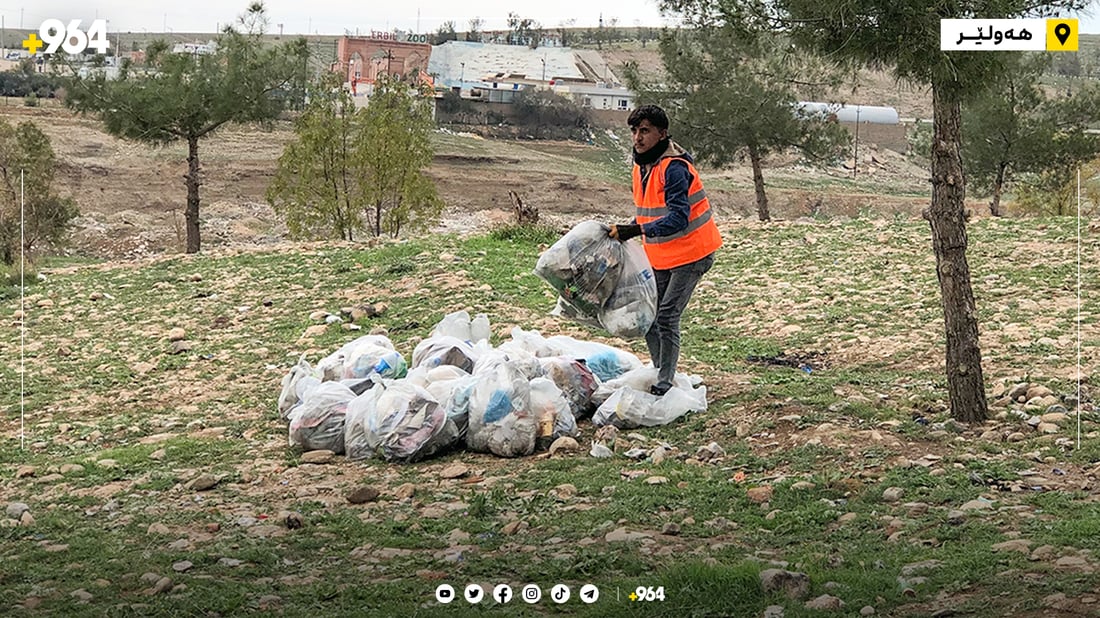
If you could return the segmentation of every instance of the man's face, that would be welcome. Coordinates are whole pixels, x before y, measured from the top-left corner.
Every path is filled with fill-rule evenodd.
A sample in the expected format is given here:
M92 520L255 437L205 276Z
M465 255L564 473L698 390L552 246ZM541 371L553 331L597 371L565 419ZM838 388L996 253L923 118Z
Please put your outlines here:
M633 140L634 148L637 153L643 153L653 148L656 144L667 136L667 130L658 128L652 125L648 119L644 119L636 126L631 127L631 132Z

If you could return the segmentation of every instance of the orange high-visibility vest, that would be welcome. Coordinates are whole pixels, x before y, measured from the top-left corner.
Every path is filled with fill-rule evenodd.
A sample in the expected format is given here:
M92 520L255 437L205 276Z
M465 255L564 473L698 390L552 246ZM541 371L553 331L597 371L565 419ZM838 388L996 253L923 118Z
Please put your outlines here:
M633 168L633 189L637 223L642 225L665 216L668 212L665 202L665 173L670 162L676 158L687 164L692 179L688 192L690 211L688 226L683 230L669 236L643 238L643 244L652 267L656 270L667 270L700 260L717 250L722 244L720 233L712 217L712 211L699 175L691 162L679 157L667 157L659 160L650 172L643 192L640 166L635 164Z

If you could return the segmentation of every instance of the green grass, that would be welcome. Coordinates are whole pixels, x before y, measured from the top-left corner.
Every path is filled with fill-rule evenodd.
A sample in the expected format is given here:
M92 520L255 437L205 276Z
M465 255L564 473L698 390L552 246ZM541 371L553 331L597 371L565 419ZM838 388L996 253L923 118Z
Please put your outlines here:
M405 357L443 314L461 308L488 313L496 336L514 326L600 338L645 355L645 343L609 340L600 332L546 318L554 297L532 271L541 249L558 237L556 229L511 227L471 238L440 236L364 247L252 253L226 257L182 256L118 268L55 262L27 293L55 300L53 309L29 311L24 399L15 389L0 389L6 435L19 436L19 411L26 412L27 449L12 439L0 446L0 477L7 499L29 503L35 526L0 529L0 591L7 607L35 596L40 612L61 615L261 615L260 597L275 594L285 615L759 616L769 604L784 605L787 616L820 615L779 594L764 594L757 575L775 559L811 576L812 596L828 593L844 599L846 615L872 604L880 615L926 615L943 592L970 616L996 616L1038 609L1042 595L1088 593L1087 576L990 549L1010 532L1068 555L1097 548L1100 517L1091 490L1003 493L970 479L1013 483L1027 468L1069 470L1068 482L1100 460L1093 438L1076 451L1033 437L1019 443L982 442L980 429L931 433L948 419L942 364L942 321L926 224L900 219L862 219L735 228L685 316L682 368L706 378L711 408L673 424L634 432L675 448L663 463L582 457L501 459L461 452L406 467L375 462L307 466L286 446L286 427L273 412L282 374L304 352L313 362L357 335L334 325L305 340L311 312L367 303L389 305L362 328L384 327ZM1032 379L1062 393L1074 386L1064 375L1068 351L1036 340L1058 337L1075 323L1065 298L1076 271L1065 264L1072 220L982 221L970 225L971 265L982 328L987 383ZM505 611L487 603L439 608L431 596L439 581L543 585L596 583L603 593L596 606L512 603ZM811 372L750 362L746 358L814 353L824 361ZM952 520L947 513L980 496L993 496L998 507L1025 507L1030 517L995 509ZM903 566L929 559L942 563L908 594L897 581ZM439 466L460 460L485 481L467 484L439 480ZM348 506L342 496L360 483L383 490L380 502ZM169 577L186 589L149 597L146 571ZM630 602L625 596L637 586L665 586L665 602ZM193 350L170 355L167 330L184 327ZM714 464L689 461L699 447L715 441L726 453ZM651 535L652 542L608 543L604 536L619 528ZM1045 263L1020 245L1023 240L1057 247L1056 257ZM211 491L191 492L184 484L202 472L220 478ZM302 513L306 527L285 530L275 516L284 509ZM1001 574L1012 568L1041 577L1030 589ZM17 363L2 363L0 382L18 384ZM418 487L411 501L391 497L402 482ZM456 530L469 535L457 557L448 539ZM906 463L927 453L943 457L929 468ZM1039 324L1019 341L1006 324ZM899 504L882 500L888 486L905 489ZM772 486L767 504L753 502L752 489ZM458 505L437 518L424 518L424 508ZM10 319L17 302L0 303L0 319ZM94 595L87 605L70 596L78 588ZM667 523L681 526L677 537L657 534ZM888 540L891 519L901 519L899 538ZM503 528L516 520L529 527L511 536ZM1094 317L1100 305L1086 296L1083 311ZM1095 341L1094 319L1083 321L1087 341ZM1087 412L1083 431L1096 432L1095 414ZM17 350L16 331L8 330L5 350ZM171 566L184 559L194 566L179 574ZM34 466L33 476L15 478L22 466ZM1085 363L1095 364L1095 349L1085 347ZM582 447L593 431L584 421ZM910 501L928 505L910 514Z

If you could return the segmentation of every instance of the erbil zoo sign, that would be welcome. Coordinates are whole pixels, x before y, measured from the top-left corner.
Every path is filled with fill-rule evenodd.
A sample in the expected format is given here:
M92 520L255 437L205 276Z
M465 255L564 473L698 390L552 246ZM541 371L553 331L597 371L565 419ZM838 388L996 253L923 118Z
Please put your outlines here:
M371 30L367 39L394 42L417 43L425 44L429 42L429 34L416 34L408 32L402 32L398 31L392 32L384 32Z

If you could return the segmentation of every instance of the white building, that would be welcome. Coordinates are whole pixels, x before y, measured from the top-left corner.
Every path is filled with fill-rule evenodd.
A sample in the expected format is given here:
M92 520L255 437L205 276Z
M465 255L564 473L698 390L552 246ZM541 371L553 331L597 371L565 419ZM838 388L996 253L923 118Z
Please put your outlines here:
M172 53L183 54L181 53L206 55L215 53L217 49L217 43L211 39L206 44L196 43L179 43L173 46Z

